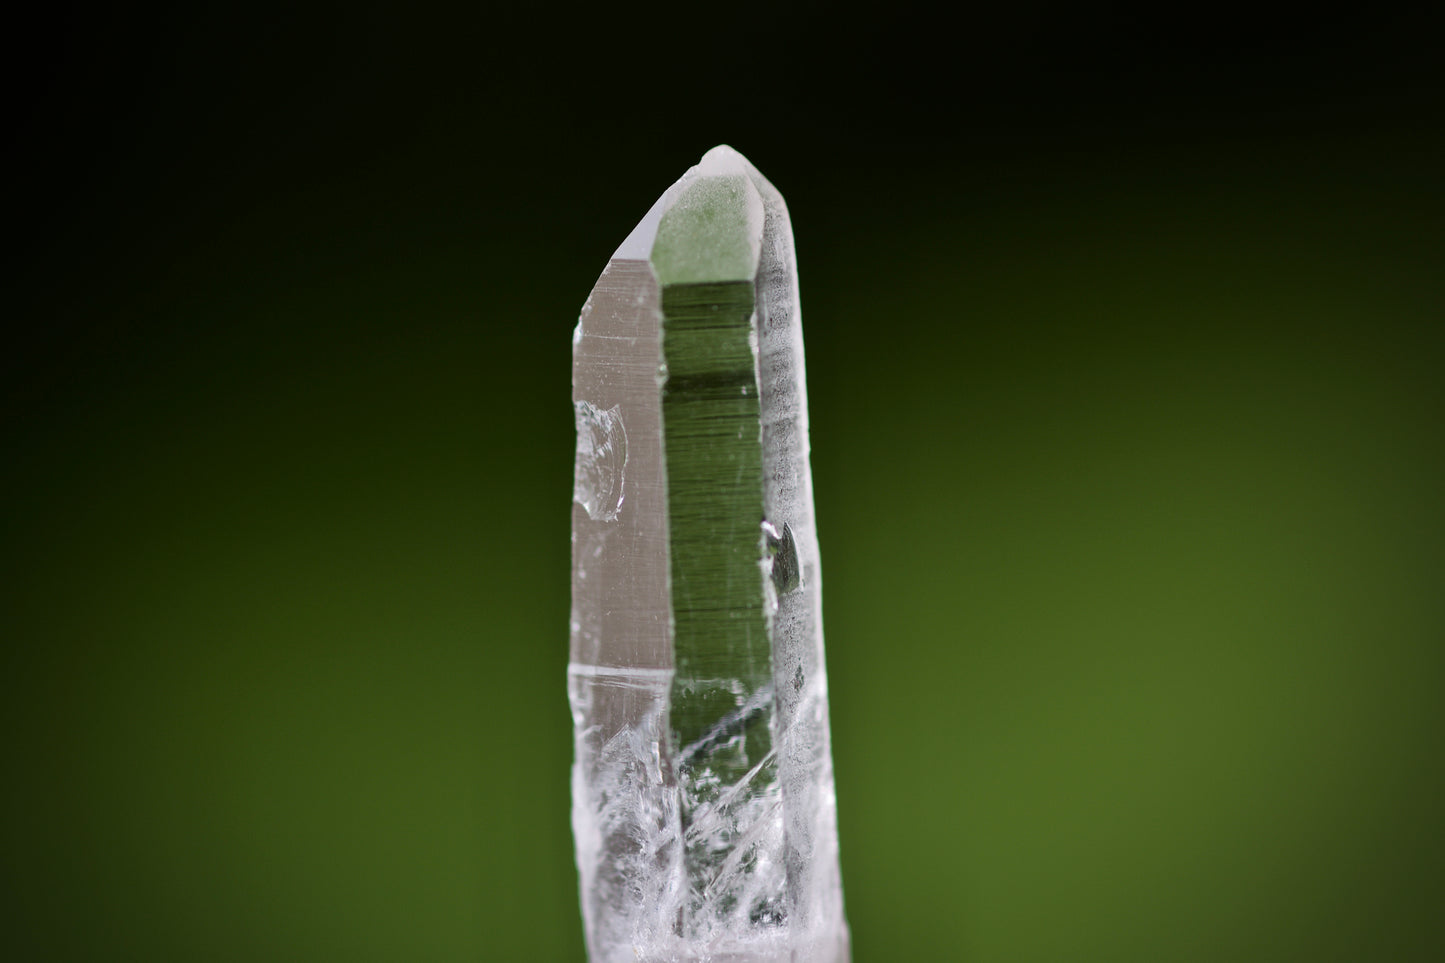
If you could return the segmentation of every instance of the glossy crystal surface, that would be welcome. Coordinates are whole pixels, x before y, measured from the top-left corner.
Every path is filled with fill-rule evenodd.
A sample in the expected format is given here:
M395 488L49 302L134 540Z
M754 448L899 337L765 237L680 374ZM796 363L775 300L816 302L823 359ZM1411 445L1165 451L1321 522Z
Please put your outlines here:
M578 434L573 513L573 599L569 694L574 720L573 819L588 951L594 961L843 961L849 956L842 909L820 604L821 579L813 517L801 327L791 224L781 196L739 153L719 146L665 193L609 262L583 310L574 339L574 401Z

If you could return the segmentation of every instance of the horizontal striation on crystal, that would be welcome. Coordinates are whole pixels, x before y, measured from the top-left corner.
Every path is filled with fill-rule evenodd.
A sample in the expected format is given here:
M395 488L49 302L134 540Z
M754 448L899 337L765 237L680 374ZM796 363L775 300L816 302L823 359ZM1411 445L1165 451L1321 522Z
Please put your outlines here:
M574 403L578 433L573 512L573 600L569 696L574 720L573 817L588 951L591 961L847 961L848 943L839 873L820 603L821 582L813 517L802 343L791 227L782 197L739 153L719 146L668 190L613 256L584 308L574 339Z

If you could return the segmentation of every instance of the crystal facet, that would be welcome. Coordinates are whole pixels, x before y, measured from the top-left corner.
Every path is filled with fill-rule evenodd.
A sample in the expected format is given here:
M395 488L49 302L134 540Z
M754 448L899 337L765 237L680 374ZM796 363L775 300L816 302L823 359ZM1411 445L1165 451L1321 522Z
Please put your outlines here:
M574 404L577 425L569 694L574 721L573 818L587 946L592 963L620 961L848 961L849 941L842 908L820 603L821 582L812 501L802 340L791 224L781 196L740 154L722 145L669 189L614 254L583 309L574 339Z

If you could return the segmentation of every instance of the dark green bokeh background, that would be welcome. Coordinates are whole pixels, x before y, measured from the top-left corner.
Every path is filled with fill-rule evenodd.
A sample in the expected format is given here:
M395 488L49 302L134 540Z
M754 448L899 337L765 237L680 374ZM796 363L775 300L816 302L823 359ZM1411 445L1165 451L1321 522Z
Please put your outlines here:
M857 960L1431 960L1445 953L1442 722L1445 227L1439 73L1425 25L1385 20L1330 24L1063 13L1033 5L971 18L959 33L899 9L851 21L786 7L736 22L667 20L635 7L591 19L350 7L305 13L58 13L15 38L37 61L15 84L8 224L25 249L7 268L3 427L4 857L6 941L20 959L581 960L568 808L567 607L571 325L609 253L662 189L717 141L743 149L789 198L802 270L844 873Z

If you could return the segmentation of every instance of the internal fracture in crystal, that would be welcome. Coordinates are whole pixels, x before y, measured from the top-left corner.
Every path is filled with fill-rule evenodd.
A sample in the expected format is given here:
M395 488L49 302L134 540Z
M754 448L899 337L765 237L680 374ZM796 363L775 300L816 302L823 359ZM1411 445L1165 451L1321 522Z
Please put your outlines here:
M573 516L573 596L569 695L574 719L573 820L588 952L591 961L847 961L849 952L839 871L820 602L821 578L813 516L801 326L791 226L782 197L739 153L718 146L667 191L613 256L584 307L574 339L574 407L578 424Z

